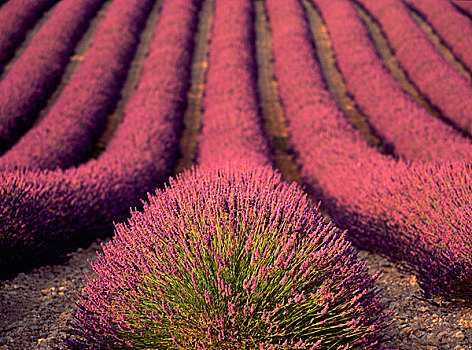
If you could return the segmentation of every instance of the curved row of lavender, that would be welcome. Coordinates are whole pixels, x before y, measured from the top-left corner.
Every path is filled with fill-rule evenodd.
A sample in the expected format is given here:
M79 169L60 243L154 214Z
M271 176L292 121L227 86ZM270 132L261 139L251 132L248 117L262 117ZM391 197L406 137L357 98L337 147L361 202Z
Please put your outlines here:
M253 0L216 0L205 89L203 123L198 145L198 168L179 176L164 190L157 190L144 206L144 212L135 211L128 223L116 225L116 234L113 240L103 246L104 252L92 266L99 277L87 282L77 310L76 337L66 342L71 349L116 349L126 347L137 349L164 348L187 349L228 349L351 348L376 349L386 325L378 293L364 263L357 260L356 255L342 233L325 221L298 185L284 182L280 174L273 169L269 150L260 122L256 86L256 66L254 58Z
M10 148L33 123L42 107L46 104L47 100L59 83L62 74L77 43L87 28L89 22L99 9L105 0L63 0L56 6L50 17L32 39L29 46L13 65L0 83L0 155Z
M38 0L34 1L26 0L10 0L0 8L0 72L2 71L5 63L14 56L14 51L25 37L28 30L32 28L45 11L46 11L58 1L56 0Z
M163 5L138 86L125 109L125 117L106 149L98 159L91 160L83 165L63 171L28 171L20 170L0 173L0 263L0 279L45 263L60 261L65 254L84 244L88 244L98 236L110 235L113 230L112 220L122 221L129 216L129 208L141 205L140 198L144 198L147 192L162 184L172 172L178 152L178 142L189 82L191 57L193 46L193 34L196 28L197 10L195 4L170 1L166 1ZM183 11L182 7L191 7L193 11Z
M388 40L389 44L394 51L396 58L411 80L433 105L439 109L443 117L449 120L462 130L472 135L472 87L469 81L441 55L415 21L410 14L408 8L399 0L386 0L382 1L370 0L355 0L371 14L380 25Z
M450 1L444 0L439 0L431 2L408 0L403 0L409 6L422 15L428 22L434 30L447 45L458 59L466 66L468 70L472 72L472 24L470 18L460 13L454 5Z
M108 114L119 99L120 92L139 40L139 36L154 0L115 0L108 8L104 19L100 24L82 63L50 111L38 125L30 130L9 150L0 159L0 169L13 169L21 167L32 169L51 169L60 168L65 169L79 164L90 156L93 144L106 127Z
M260 113L257 89L256 63L254 57L254 32L253 23L254 11L248 0L241 0L239 4L233 0L225 8L218 0L216 3L209 54L209 67L207 71L204 94L201 132L197 138L198 146L196 162L200 166L217 167L230 161L237 164L247 162L254 166L272 166L270 150L266 136L263 129Z
M471 236L469 231L472 206L469 199L471 182L470 166L464 163L408 166L402 161L397 162L376 152L343 116L326 88L316 56L306 17L300 4L295 0L267 0L267 7L273 38L274 67L280 95L293 145L304 181L323 202L335 222L344 228L348 228L348 236L358 247L375 251L402 263L417 274L418 281L427 295L433 294L451 298L460 298L470 301L472 288Z
M390 145L395 155L404 157L409 160L467 160L472 159L472 145L469 139L461 135L452 127L431 116L424 109L420 107L392 76L379 57L366 28L353 5L345 0L332 1L328 0L311 0L320 11L329 33L338 66L345 80L347 89L361 109L374 129L377 135L381 137L384 143Z

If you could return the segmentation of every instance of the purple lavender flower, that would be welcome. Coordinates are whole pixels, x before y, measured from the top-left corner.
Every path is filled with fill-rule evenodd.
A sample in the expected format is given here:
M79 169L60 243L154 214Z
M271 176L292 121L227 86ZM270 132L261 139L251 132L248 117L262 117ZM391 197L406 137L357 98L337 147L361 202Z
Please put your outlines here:
M338 347L372 349L381 338L385 320L373 278L368 275L365 263L358 261L355 253L341 231L323 219L311 202L297 185L283 182L280 175L266 166L251 171L239 166L237 171L228 167L217 169L198 169L171 180L169 186L149 197L143 212L134 211L127 224L117 224L115 239L103 245L104 251L92 265L98 277L87 282L78 304L75 339L68 342L70 348L112 349L119 348L148 349L152 348L189 349L299 349ZM265 256L254 257L258 251L268 252Z

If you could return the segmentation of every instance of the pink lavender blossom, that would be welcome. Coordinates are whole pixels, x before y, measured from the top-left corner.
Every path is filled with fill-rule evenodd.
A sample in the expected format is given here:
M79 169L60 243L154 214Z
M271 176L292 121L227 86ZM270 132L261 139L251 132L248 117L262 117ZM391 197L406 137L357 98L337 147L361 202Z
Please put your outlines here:
M149 197L143 212L135 211L126 224L117 224L114 239L103 245L103 252L92 266L98 277L87 281L79 301L75 338L68 343L70 348L110 349L121 348L126 345L134 349L164 348L183 349L320 349L334 347L372 349L377 347L385 327L385 319L373 278L369 276L364 262L359 261L343 233L324 220L297 185L285 183L279 174L267 167L249 168L248 167L211 169L184 173L162 190ZM251 262L257 248L269 253L264 258L260 257ZM247 238L252 235L252 243L250 250L245 250ZM267 272L263 275L258 274L261 269ZM278 253L280 246L285 254Z

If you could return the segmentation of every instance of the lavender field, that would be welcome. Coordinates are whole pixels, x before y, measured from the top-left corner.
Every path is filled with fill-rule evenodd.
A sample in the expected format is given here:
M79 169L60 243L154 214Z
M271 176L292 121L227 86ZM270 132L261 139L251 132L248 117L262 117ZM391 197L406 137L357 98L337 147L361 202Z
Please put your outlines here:
M460 0L9 0L0 2L0 349L472 349L472 46L472 2Z

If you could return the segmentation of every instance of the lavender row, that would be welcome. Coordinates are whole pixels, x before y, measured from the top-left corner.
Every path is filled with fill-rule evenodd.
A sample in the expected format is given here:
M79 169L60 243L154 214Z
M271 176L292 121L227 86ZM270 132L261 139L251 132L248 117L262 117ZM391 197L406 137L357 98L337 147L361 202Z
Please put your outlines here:
M467 14L467 15L472 16L472 5L469 1L457 0L452 0L452 3L458 8Z
M139 206L143 197L166 179L173 169L178 148L178 137L181 127L190 73L191 53L193 46L193 34L196 28L199 1L177 0L166 0L162 5L159 21L155 29L138 87L126 107L124 119L101 157L78 167L65 170L28 171L20 170L0 173L0 270L2 278L44 263L58 261L68 252L83 244L87 244L98 236L109 235L113 229L112 220L123 221L129 214L129 208Z
M295 0L266 0L273 38L274 68L294 150L298 153L297 159L305 183L324 204L337 224L348 229L348 236L356 246L378 252L403 264L417 274L419 283L427 295L434 294L449 298L470 299L472 287L471 237L469 231L472 206L469 199L471 183L470 166L463 163L435 165L407 165L378 153L366 143L361 134L348 123L327 91L317 62L308 24L300 4Z
M10 0L0 8L0 72L1 72L5 63L14 55L14 51L25 37L27 32L36 22L44 12L54 4L58 0L39 0L35 1L25 0Z
M429 3L422 1L402 0L421 14L432 26L435 31L448 46L454 54L467 68L472 73L472 23L470 19L459 12L452 3L446 0L439 0Z
M258 104L256 66L254 55L254 31L253 24L254 10L251 2L246 0L232 1L224 5L220 1L216 1L211 40L209 51L209 64L206 76L205 93L203 104L202 129L198 139L198 151L197 164L204 166L218 166L230 160L236 163L250 163L255 166L266 165L271 165L269 146L263 130Z
M47 100L57 86L76 44L87 28L89 22L105 0L63 0L56 7L50 17L32 39L30 45L13 65L0 84L0 153L4 153L32 125L40 110L45 105Z
M411 96L404 91L399 83L394 79L377 54L375 47L370 38L366 28L352 4L345 0L336 1L322 0L311 0L319 9L327 27L336 57L337 64L344 77L348 91L353 96L377 134L383 139L384 143L391 145L395 154L410 160L467 160L472 158L472 145L468 139L459 134L456 130L430 115L413 100Z
M399 0L387 0L379 2L374 0L357 0L361 5L378 21L392 48L395 52L395 56L411 80L428 99L435 106L441 111L442 115L467 133L472 134L472 87L465 77L450 64L437 50L417 24L410 14L406 6Z
M0 159L0 169L13 169L17 167L25 167L33 169L44 169L67 168L78 164L90 156L93 144L100 135L106 126L108 114L119 98L121 89L139 40L139 35L154 0L116 0L110 6L94 37L90 48L86 54L84 60L49 113L35 128L31 129L8 151Z

